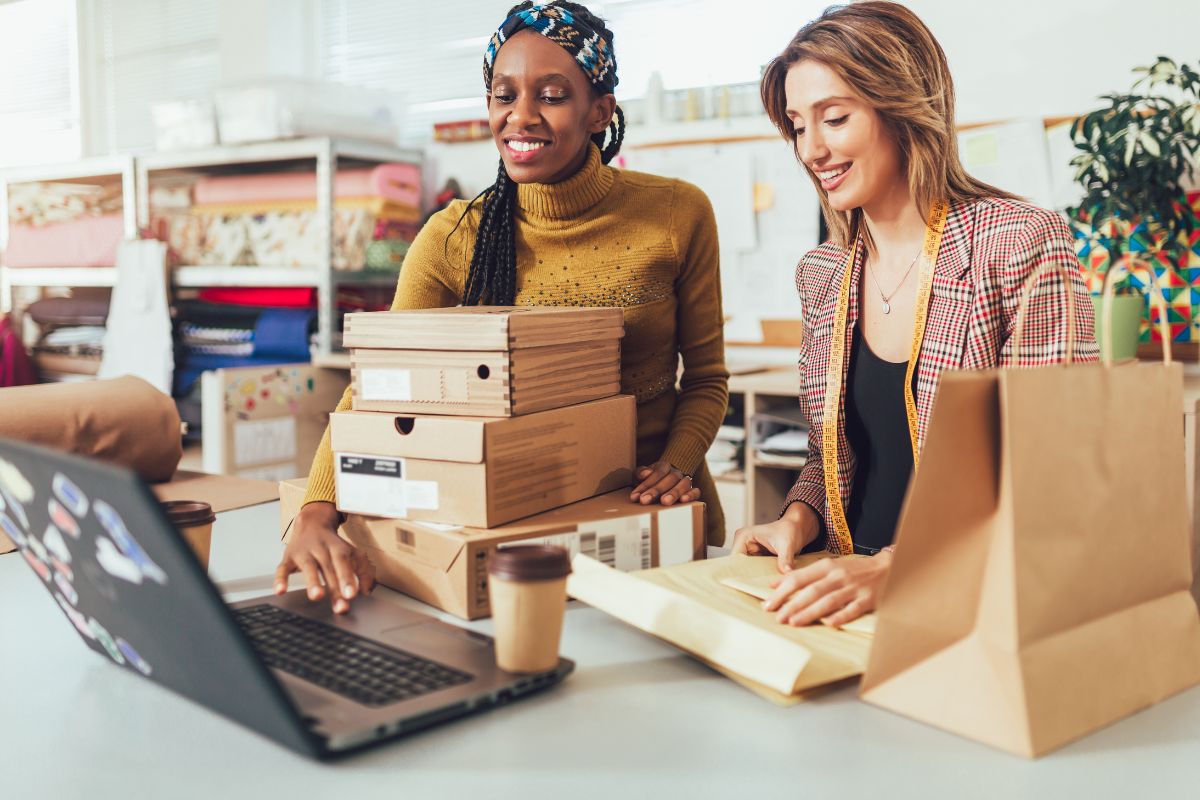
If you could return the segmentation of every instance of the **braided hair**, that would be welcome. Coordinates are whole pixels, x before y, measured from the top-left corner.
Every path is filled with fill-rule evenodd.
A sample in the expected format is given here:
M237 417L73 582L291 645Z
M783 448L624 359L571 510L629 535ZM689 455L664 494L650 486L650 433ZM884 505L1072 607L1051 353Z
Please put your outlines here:
M501 158L495 183L476 196L467 206L454 229L458 228L475 203L481 201L481 217L462 299L464 306L483 305L511 306L515 303L517 271L515 233L515 214L517 207L517 184L510 177ZM617 155L622 144L625 130L624 114L618 105L608 129L592 135L591 140L600 150L602 163L607 164ZM614 35L595 14L579 3L554 0L550 5L564 10L600 34L611 48ZM509 10L508 17L535 7L536 3L526 0Z

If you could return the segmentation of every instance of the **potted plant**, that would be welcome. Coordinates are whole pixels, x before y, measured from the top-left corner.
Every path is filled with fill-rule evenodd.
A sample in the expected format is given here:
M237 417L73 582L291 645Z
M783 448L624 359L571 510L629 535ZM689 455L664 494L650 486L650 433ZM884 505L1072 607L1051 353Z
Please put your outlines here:
M1188 287L1190 282L1181 278L1177 267L1187 264L1191 233L1197 226L1197 218L1181 183L1192 175L1200 145L1200 72L1161 56L1151 66L1134 68L1137 77L1129 92L1101 96L1109 104L1074 120L1071 137L1079 153L1070 161L1086 194L1077 208L1068 210L1076 231L1078 253L1097 303L1109 268L1122 268L1122 276L1114 275L1118 292L1112 318L1114 358L1135 356L1141 319L1148 314L1144 293L1155 280L1159 285ZM1097 305L1098 338L1108 337ZM1189 312L1185 328L1190 333L1192 320Z

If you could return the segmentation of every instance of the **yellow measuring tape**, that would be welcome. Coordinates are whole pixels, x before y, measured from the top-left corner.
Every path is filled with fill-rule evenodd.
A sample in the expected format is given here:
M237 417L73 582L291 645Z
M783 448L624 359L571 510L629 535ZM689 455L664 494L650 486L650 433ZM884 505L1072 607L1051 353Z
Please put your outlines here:
M857 256L858 244L857 239L850 251L842 279L836 311L827 373L824 409L823 460L828 516L841 554L854 553L853 541L842 503L838 480L837 445L841 424L841 397L845 377L846 335L852 273ZM928 317L934 270L948 211L948 204L942 200L933 204L926 227L918 278L919 284L912 341L904 386L904 398L915 472L918 462L918 420L916 404L912 389L912 379L919 355Z

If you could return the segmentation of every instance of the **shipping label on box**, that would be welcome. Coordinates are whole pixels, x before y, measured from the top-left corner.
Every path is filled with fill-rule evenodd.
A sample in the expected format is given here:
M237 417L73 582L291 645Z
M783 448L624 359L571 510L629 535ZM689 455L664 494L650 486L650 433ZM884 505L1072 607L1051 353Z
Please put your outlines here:
M360 370L361 399L370 402L382 401L409 402L413 401L412 370L392 368L369 368Z
M652 515L645 514L639 516L597 521L583 525L575 532L538 537L499 544L500 548L521 545L539 544L563 547L569 551L572 558L578 554L584 554L610 567L623 571L629 571L652 568ZM686 512L690 515L692 510L688 508Z
M330 416L331 444L334 451L338 509L348 513L467 525L482 528L494 527L630 484L635 457L636 405L633 396L618 396L519 417L499 418L471 417L404 416L373 412L336 412Z
M407 478L406 459L354 454L339 453L335 463L338 508L351 513L369 513L379 516L405 517L411 510L437 511L439 507L439 491L437 482L411 480Z

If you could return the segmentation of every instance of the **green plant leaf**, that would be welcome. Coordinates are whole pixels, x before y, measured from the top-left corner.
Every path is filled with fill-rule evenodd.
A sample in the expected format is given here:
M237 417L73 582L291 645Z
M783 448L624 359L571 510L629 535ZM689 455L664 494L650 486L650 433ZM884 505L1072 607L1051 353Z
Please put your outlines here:
M1126 140L1126 145L1124 153L1124 164L1129 167L1132 163L1133 157L1138 136L1137 127L1135 124L1131 123L1125 130L1123 134Z
M1161 148L1159 143L1149 131L1142 131L1139 137L1140 144L1147 154L1157 159L1161 154Z

